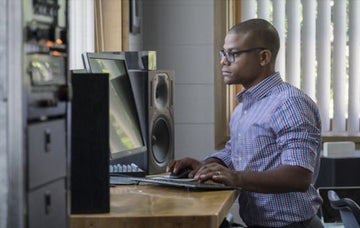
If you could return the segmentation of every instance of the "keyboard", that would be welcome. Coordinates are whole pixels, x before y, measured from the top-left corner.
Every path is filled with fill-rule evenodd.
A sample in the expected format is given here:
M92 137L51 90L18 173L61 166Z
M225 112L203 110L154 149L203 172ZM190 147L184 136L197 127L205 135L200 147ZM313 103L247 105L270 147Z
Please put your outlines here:
M125 176L141 177L145 177L146 174L144 170L143 170L135 164L133 163L129 164L113 164L109 165L109 172L110 176L122 176L127 175Z
M228 190L241 189L233 186L227 186L219 184L201 183L198 182L194 180L195 181L181 181L181 179L175 179L177 180L172 179L162 178L156 178L136 177L130 177L128 178L134 181L152 183L161 185L165 185L177 187L183 187L196 190L196 189L201 190Z
M128 176L123 175L119 174L118 176L110 176L109 181L110 186L113 186L111 187L118 185L127 185L138 184L138 181L133 180Z

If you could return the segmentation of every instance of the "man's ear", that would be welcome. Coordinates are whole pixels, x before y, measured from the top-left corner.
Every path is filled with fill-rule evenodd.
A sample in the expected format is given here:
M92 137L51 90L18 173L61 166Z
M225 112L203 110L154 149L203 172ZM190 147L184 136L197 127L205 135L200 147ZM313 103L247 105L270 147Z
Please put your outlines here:
M260 50L259 55L260 65L263 66L264 66L270 63L272 58L272 54L270 50L266 49L265 49L261 51Z

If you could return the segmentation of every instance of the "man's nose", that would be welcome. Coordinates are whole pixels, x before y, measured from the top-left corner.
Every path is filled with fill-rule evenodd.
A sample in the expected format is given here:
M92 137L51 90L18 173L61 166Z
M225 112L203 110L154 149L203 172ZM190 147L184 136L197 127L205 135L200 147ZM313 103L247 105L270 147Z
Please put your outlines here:
M220 60L220 64L223 65L230 65L230 63L228 62L226 57L224 56L222 56Z

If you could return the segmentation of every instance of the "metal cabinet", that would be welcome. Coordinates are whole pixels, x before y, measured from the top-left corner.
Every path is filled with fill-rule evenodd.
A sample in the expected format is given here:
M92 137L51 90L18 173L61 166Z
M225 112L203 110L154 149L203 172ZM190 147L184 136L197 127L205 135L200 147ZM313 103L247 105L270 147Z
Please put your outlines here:
M24 227L33 228L67 228L69 224L69 199L68 195L69 189L69 130L68 111L70 96L68 69L67 14L68 0L22 0L23 20L23 76L22 80L23 88L24 144L24 169L25 217Z
M28 127L28 185L30 190L54 180L66 177L66 155L65 120L61 118L60 120L50 121L31 124Z
M68 217L66 207L66 189L65 178L64 178L47 184L41 187L34 190L28 192L27 196L28 200L28 220L29 228L43 228L41 227L61 228L68 227L67 223Z

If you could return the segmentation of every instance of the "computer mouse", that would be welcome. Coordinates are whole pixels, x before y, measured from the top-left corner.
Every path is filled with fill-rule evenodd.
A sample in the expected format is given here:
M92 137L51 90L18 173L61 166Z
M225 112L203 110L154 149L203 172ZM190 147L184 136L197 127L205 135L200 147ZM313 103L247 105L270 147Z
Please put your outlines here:
M188 174L193 170L191 169L182 169L184 170L180 170L178 173L174 174L176 173L170 173L169 178L173 179L188 178Z

